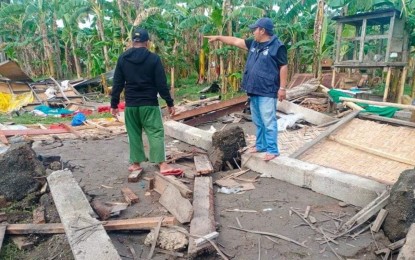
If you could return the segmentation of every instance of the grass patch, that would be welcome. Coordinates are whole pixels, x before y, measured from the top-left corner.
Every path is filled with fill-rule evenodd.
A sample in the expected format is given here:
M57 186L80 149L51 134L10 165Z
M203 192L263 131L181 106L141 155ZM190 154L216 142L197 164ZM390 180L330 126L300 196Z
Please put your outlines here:
M9 260L22 259L22 251L19 250L16 245L12 242L10 238L6 239L6 240L1 249L0 255L0 259L5 260Z

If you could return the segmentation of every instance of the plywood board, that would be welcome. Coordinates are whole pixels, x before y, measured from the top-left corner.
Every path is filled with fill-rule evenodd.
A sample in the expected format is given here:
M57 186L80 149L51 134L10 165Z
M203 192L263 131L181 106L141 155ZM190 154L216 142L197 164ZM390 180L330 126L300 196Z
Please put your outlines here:
M0 64L0 75L7 78L11 80L18 81L32 82L32 80L19 66L16 62L7 60L1 63Z

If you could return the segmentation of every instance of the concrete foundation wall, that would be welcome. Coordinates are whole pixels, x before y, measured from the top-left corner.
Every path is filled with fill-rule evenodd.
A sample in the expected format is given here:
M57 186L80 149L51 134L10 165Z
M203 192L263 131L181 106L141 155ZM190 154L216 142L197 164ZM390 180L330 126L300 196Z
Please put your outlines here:
M342 172L332 169L286 157L280 157L268 162L262 160L263 154L244 154L242 157L242 165L255 171L261 173L265 177L271 177L299 186L310 189L321 194L329 196L345 202L351 204L362 207L366 205L377 197L377 193L381 192L386 189L386 185L358 176Z

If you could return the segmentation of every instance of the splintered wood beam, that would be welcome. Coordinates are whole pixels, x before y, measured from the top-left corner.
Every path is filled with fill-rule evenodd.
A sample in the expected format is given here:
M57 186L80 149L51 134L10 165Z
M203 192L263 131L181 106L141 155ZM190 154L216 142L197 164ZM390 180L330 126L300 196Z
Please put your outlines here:
M207 155L204 154L200 155L194 156L194 160L196 171L197 173L204 174L208 174L213 172L213 168L212 164L209 159Z
M324 139L344 125L349 122L357 116L360 112L361 111L354 111L343 118L338 122L334 125L329 128L324 132L322 133L310 142L306 143L305 145L295 152L288 157L292 158L297 158L300 156L316 144L323 140Z
M182 112L172 117L173 120L180 120L189 118L207 113L217 110L243 103L247 102L247 96L244 96L240 97L229 100L198 108Z
M163 194L168 185L171 184L175 186L180 192L180 193L183 197L188 198L192 195L193 192L183 183L173 176L165 176L155 171L154 176L154 190L160 194Z
M150 230L158 225L159 217L150 217L148 218L139 218L119 220L115 220L105 221L101 222L107 231L146 230ZM61 234L65 233L64 226L60 223L49 223L47 224L11 224L5 225L6 229L6 234L16 235L33 234ZM169 216L170 217L164 217L162 222L162 226L172 226L177 224L177 220L173 217Z

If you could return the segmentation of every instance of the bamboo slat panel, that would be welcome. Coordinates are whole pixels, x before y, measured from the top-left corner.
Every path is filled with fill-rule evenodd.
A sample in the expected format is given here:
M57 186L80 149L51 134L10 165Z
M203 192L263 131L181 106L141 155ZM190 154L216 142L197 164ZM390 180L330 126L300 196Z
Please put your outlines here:
M341 129L333 135L336 138L345 139L354 143L365 146L375 148L380 151L410 160L415 161L415 128L401 127L378 123L374 121L358 119L356 118L351 121L348 125Z
M278 133L278 145L280 152L280 154L284 156L288 156L296 151L307 143L311 141L315 138L322 132L323 132L327 129L325 128L309 127L307 126L298 130L283 131ZM255 136L247 136L246 140L249 146L253 146L255 143Z
M395 183L402 171L415 168L414 166L383 157L347 146L331 140L326 140L313 147L300 157L301 160L346 172L358 175L384 183L389 184ZM404 127L398 127L366 120L354 119L338 131L332 136L335 138L345 140L363 147L374 149L383 153L413 161L415 160L415 129Z

